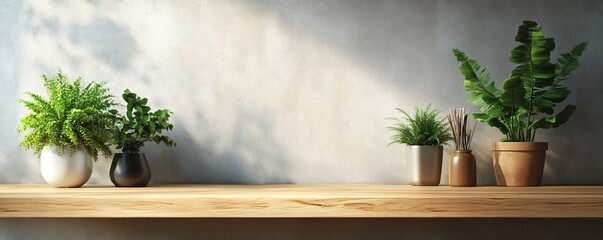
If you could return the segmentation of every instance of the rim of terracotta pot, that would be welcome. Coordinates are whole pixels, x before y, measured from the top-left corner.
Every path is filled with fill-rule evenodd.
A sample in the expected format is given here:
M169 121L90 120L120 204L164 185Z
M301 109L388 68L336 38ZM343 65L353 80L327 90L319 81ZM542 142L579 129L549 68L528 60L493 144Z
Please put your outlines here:
M493 151L547 151L548 149L548 142L496 142L491 144L490 149Z

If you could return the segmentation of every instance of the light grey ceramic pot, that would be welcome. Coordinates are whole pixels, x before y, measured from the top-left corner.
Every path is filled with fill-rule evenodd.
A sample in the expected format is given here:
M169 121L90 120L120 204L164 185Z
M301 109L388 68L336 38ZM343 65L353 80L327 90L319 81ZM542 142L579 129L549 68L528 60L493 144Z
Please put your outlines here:
M417 186L434 186L439 185L441 176L443 152L443 146L423 146L413 145L407 147L407 165L409 184Z
M40 160L41 160L41 174L45 181L49 184L56 187L80 187L88 181L92 173L93 167L93 158L86 153L83 149L78 149L74 152L53 146L47 146L42 149Z

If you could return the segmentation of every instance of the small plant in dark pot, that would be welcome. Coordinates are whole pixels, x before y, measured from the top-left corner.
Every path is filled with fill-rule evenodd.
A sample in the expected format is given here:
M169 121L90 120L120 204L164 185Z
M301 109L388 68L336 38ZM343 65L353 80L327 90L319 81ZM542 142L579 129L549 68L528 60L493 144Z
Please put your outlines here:
M447 126L445 118L438 117L439 111L434 109L426 108L417 108L413 117L403 110L397 109L405 116L399 119L393 118L391 119L397 122L389 129L395 132L391 144L395 143L404 144L408 146L406 150L407 156L407 168L409 176L409 183L412 185L424 185L428 186L435 185L439 185L441 176L443 149L442 145L452 139Z
M121 149L123 153L119 153L115 154L110 168L110 178L116 187L142 187L146 186L150 180L151 174L145 154L140 152L140 148L147 142L151 141L158 144L163 143L168 146L171 147L176 145L175 141L161 133L166 130L173 130L173 125L169 123L169 118L171 113L168 109L164 109L151 112L151 108L147 105L148 99L139 97L127 88L122 95L127 104L125 116L121 115L116 111L112 111L115 117L115 126L114 131L116 148Z

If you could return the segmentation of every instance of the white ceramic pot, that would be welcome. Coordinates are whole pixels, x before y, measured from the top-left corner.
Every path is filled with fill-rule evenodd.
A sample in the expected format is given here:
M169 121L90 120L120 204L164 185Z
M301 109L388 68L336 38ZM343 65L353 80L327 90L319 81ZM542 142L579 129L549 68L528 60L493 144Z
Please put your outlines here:
M51 185L57 187L79 187L86 183L92 174L93 164L92 157L87 154L84 150L80 149L71 154L69 150L64 151L60 148L53 146L48 146L43 148L41 155L41 173L46 182Z

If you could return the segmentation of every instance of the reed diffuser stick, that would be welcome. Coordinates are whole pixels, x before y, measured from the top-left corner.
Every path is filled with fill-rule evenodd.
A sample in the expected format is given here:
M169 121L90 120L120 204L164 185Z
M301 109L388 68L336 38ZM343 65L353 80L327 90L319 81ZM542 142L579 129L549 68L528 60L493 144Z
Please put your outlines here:
M467 130L468 122L468 115L464 108L453 108L455 109L450 109L447 117L453 137L455 144L455 148L458 150L470 150L472 140L476 125L475 121L472 129Z

